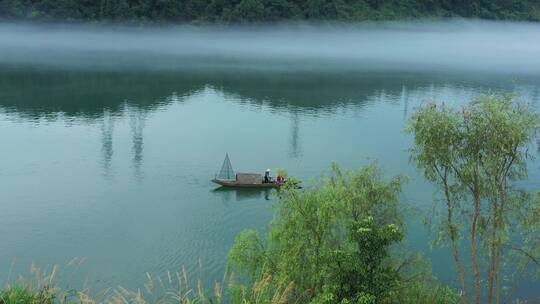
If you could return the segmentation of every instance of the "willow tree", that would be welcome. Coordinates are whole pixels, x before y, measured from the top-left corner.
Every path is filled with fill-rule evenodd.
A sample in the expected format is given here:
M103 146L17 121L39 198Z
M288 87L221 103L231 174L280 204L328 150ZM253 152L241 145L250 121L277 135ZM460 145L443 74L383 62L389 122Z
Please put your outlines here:
M232 286L232 303L246 294L253 295L255 291L265 290L263 295L259 293L246 303L312 303L316 304L345 303L457 303L457 298L450 288L442 288L425 280L411 258L391 254L404 236L404 228L400 211L399 196L404 178L398 176L386 182L377 166L369 166L358 171L343 173L335 166L331 177L323 177L317 186L304 189L286 187L280 190L280 197L275 216L267 236L262 238L254 231L243 232L237 238L229 256L230 267L238 273L246 273L251 281L251 285Z
M446 215L441 222L442 236L450 245L463 295L462 300L466 304L472 295L473 303L480 303L481 295L485 294L487 303L499 303L501 299L501 278L503 259L509 256L511 251L521 253L530 259L537 260L533 253L537 250L528 233L538 229L539 214L535 211L538 204L525 192L516 188L516 182L527 178L527 159L531 157L528 150L540 126L540 117L527 106L513 100L512 96L485 95L477 98L468 106L460 110L434 104L430 104L420 109L412 118L408 130L415 136L411 159L428 180L435 183L441 191L445 203ZM459 242L466 235L469 241L469 250L471 265L470 275L463 265ZM472 281L473 288L470 292L467 287L467 281ZM483 275L487 277L485 286L481 283ZM524 243L530 246L524 248Z

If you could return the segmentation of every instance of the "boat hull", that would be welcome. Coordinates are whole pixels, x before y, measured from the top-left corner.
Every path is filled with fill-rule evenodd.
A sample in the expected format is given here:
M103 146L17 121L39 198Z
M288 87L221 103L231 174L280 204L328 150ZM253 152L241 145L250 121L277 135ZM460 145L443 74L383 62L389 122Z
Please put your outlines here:
M224 187L245 188L278 188L283 184L275 183L240 183L236 181L229 181L216 179L212 179L212 183L213 182Z

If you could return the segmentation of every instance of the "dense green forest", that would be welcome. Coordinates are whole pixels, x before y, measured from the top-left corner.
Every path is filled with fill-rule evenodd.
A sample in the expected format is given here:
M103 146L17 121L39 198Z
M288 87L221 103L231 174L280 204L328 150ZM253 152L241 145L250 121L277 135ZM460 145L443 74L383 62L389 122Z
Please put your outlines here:
M124 21L147 22L211 22L230 23L259 21L264 22L291 20L328 20L351 21L374 20L392 20L418 18L460 17L469 18L540 21L540 2L535 0L0 0L0 19L15 19L49 21L53 20L68 21Z

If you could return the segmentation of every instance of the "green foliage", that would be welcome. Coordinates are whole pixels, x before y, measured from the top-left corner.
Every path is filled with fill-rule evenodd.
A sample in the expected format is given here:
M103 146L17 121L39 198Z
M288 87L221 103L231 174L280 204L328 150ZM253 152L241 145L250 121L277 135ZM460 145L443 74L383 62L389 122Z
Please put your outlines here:
M237 299L242 295L257 293L256 301L245 303L276 303L277 297L295 303L390 303L400 301L401 290L408 288L407 270L417 277L420 273L405 266L410 264L407 258L399 258L391 254L391 249L402 240L404 233L398 199L404 179L400 176L386 182L377 166L372 165L355 172L343 173L335 165L331 177L323 177L316 187L304 190L288 186L280 192L280 201L268 235L262 239L257 232L248 231L239 235L229 255L229 267L232 272L248 277L250 284L232 284L233 298ZM419 280L410 280L416 284L421 284Z
M454 290L447 286L440 285L439 283L427 280L429 281L424 281L414 282L407 285L407 288L400 290L399 299L407 299L410 303L419 304L454 304L461 303L461 299Z
M516 266L516 260L540 260L538 232L540 228L537 203L530 194L516 187L515 183L527 177L527 160L532 156L527 152L540 127L540 116L525 105L515 101L511 95L485 95L477 98L466 108L458 110L432 104L421 109L413 116L409 130L414 136L414 145L411 158L427 179L437 184L443 194L446 205L447 214L441 222L442 232L441 241L451 243L457 271L460 277L462 290L467 294L466 278L457 244L466 232L470 242L469 248L472 264L472 274L474 302L479 303L482 292L487 294L487 302L498 301L502 294L503 276L508 276L516 269L524 270ZM486 285L481 286L480 273L487 273Z
M260 268L266 261L265 249L257 231L248 230L240 233L237 237L229 255L229 260L235 265L246 272L250 279L255 280L260 276Z
M19 18L23 17L23 12L22 3L18 0L2 0L4 1L0 1L0 16Z
M243 21L252 21L250 22L261 20L263 19L265 12L264 4L257 0L241 0L235 8L234 12L234 16L236 20Z
M54 295L50 293L48 289L44 288L36 292L33 291L28 288L17 285L10 285L5 289L0 292L0 304L52 304L54 299Z
M381 227L376 226L373 217L369 216L360 222L352 223L349 233L350 242L356 246L355 250L338 249L329 258L334 263L329 263L328 277L323 288L323 292L314 299L313 303L332 303L336 300L347 301L354 303L375 303L390 298L400 283L400 274L392 264L386 262L389 256L388 248L393 244L401 241L403 237L402 231L392 224Z
M48 20L90 20L196 22L239 22L293 20L338 20L347 21L408 19L422 17L450 17L454 16L473 18L540 21L540 2L532 0L518 0L514 1L502 0L485 1L481 0L463 1L437 0L422 1L406 0L257 0L185 0L181 1L169 0L57 0L0 0L0 17Z

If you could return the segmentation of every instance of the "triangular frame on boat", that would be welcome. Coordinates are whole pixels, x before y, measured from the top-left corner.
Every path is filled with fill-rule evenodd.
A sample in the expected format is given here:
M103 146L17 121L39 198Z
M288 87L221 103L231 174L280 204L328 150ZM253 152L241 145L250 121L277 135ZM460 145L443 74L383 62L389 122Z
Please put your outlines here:
M236 175L233 169L229 158L228 153L227 152L223 163L223 164L219 173L216 177L217 179L224 180L236 180Z

